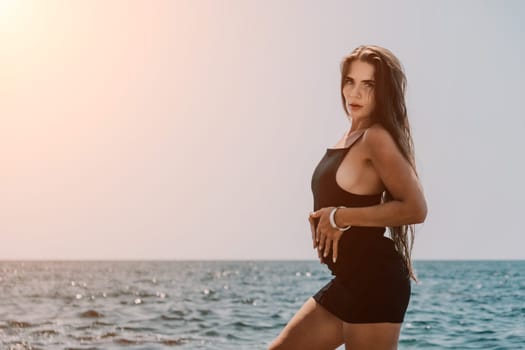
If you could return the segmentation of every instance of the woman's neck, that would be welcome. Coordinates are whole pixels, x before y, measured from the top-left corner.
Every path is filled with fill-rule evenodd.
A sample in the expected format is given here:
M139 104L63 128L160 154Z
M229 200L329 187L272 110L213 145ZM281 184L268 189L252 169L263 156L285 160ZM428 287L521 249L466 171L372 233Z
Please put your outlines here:
M345 135L345 137L347 137L356 132L361 130L366 129L373 125L373 124L374 123L369 120L364 120L362 121L358 121L352 122L350 129L349 129Z

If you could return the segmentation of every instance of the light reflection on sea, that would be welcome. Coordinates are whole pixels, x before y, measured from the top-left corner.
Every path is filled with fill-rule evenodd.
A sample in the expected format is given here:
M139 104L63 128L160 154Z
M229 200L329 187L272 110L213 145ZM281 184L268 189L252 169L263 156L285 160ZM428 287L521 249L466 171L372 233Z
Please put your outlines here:
M316 261L153 261L119 262L27 262L0 262L0 344L3 349L185 349L264 349L305 301L331 278L327 268ZM401 333L399 349L525 349L525 261L415 261L416 271L421 282L412 286L412 295Z

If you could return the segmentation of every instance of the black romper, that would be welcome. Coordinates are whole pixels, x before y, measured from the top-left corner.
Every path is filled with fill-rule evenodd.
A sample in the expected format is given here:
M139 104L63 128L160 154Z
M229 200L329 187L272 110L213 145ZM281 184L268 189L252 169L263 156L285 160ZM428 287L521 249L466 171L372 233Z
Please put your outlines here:
M375 227L353 226L348 230L343 232L338 248L338 257L336 263L332 262L332 248L326 258L322 259L322 263L326 264L334 277L331 281L319 290L313 297L322 306L344 322L353 323L402 322L409 302L411 287L406 266L390 238L384 236L385 227ZM336 206L355 207L373 206L380 203L382 194L360 195L351 193L343 189L336 183L335 176L337 169L350 148L363 134L363 132L350 146L343 148L328 148L313 173L311 184L314 202L314 211L324 207ZM318 217L315 221L315 228L318 223Z

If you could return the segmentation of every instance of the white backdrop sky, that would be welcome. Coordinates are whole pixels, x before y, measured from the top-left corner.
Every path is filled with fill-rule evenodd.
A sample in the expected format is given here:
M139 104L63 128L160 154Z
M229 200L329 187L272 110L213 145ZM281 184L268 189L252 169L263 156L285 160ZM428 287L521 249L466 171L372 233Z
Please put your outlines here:
M522 226L525 170L523 158L525 121L523 109L525 1L259 1L249 0L227 1L115 1L27 1L3 0L0 12L0 160L2 167L0 174L0 259L314 259L307 216L312 209L311 176L326 147L331 147L349 127L339 97L339 62L359 44L376 44L390 49L401 60L408 78L407 106L413 130L418 168L430 211L424 224L417 226L414 259L525 259L525 238Z

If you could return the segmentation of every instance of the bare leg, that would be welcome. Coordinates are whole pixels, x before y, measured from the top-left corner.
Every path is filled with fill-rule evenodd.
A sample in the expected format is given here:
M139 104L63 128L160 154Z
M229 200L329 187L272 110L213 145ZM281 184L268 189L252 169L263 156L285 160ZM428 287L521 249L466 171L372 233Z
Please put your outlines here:
M343 334L345 345L345 349L358 350L397 350L398 340L402 323L343 323Z
M310 297L297 312L288 323L277 338L269 345L269 350L292 350L296 349L305 350L309 349L322 350L334 350L343 343L343 322L321 306L311 297Z

